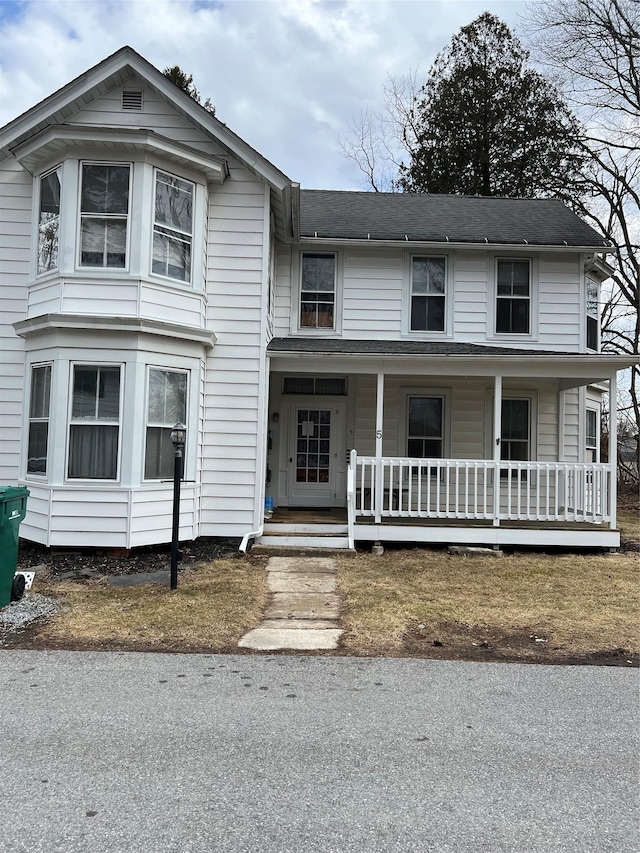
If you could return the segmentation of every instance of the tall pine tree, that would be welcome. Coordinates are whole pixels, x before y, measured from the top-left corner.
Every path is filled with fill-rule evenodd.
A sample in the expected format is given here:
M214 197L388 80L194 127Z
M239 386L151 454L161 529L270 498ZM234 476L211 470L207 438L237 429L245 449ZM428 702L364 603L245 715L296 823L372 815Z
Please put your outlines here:
M415 140L411 140L411 162L402 168L400 184L404 191L516 197L541 197L566 194L581 164L577 142L579 128L576 120L549 81L528 65L529 54L502 21L487 11L456 34L447 48L438 55L413 106Z

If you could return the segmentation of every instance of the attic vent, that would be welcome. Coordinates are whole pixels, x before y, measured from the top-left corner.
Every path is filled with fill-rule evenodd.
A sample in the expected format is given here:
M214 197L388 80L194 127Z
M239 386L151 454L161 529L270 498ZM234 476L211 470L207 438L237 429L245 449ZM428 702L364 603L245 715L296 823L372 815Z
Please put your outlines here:
M142 111L143 107L143 93L140 91L123 91L122 96L122 111Z

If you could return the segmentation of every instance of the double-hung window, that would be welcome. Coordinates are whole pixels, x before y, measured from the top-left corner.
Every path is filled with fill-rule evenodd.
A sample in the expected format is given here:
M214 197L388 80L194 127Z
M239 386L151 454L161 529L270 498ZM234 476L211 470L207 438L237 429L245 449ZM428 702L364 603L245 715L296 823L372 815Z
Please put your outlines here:
M530 460L530 400L526 398L507 398L502 400L501 423L501 432L500 455L502 460L519 462ZM505 469L501 471L502 478L507 476L509 470ZM526 479L526 470L521 473L522 479Z
M410 458L444 458L444 398L440 396L409 396L407 419L408 426L407 437L407 453Z
M442 257L416 257L412 257L411 270L411 310L410 327L411 331L445 331L446 258Z
M300 313L300 328L308 328L331 329L335 328L336 269L336 255L332 253L303 253L301 260L301 290Z
M59 167L40 178L39 210L38 225L38 245L37 268L38 275L58 268L59 246L60 206L61 176L61 168Z
M597 463L599 460L598 421L598 412L594 409L586 408L585 461L589 463Z
M68 466L68 478L73 479L95 479L116 480L118 475L118 452L119 438L121 369L117 366L99 367L74 365L73 374Z
M50 408L51 374L51 364L32 366L29 413L29 427L27 457L27 474L47 474L48 443Z
M156 169L155 178L155 194L152 263L152 270L155 274L185 282L191 281L191 260L193 225L194 184Z
M597 282L587 277L586 319L586 345L589 350L599 351L599 311L598 304L599 288Z
M170 479L174 472L174 452L171 440L171 430L177 422L186 423L187 393L187 373L155 368L150 368L149 372L148 391L145 460L145 479Z
M81 210L80 265L85 267L118 268L122 269L126 267L130 185L130 169L129 165L83 163L82 168L81 193Z
M523 334L529 334L531 330L531 265L529 259L515 260L497 259L496 317L496 333Z

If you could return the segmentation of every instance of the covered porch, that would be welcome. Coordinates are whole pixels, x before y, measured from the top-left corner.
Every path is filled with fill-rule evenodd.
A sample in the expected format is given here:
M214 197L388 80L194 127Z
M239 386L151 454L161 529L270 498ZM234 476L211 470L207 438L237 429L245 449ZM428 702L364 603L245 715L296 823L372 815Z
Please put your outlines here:
M271 355L271 377L301 374L309 376L345 376L348 380L344 436L332 435L332 458L342 455L344 476L336 475L333 501L317 505L345 509L344 536L352 548L357 541L447 543L511 546L619 547L620 537L616 527L616 475L614 462L599 462L598 447L585 447L585 398L598 399L601 391L592 387L601 382L609 385L612 412L616 410L616 375L627 363L615 356L566 354L470 345L397 342L279 339ZM274 487L275 507L300 508L286 490L297 475L294 436L288 439L280 463L290 466ZM412 411L413 399L424 409L424 428ZM296 533L293 516L286 523L289 538ZM322 535L321 518L307 531ZM610 459L615 460L615 436L610 435Z

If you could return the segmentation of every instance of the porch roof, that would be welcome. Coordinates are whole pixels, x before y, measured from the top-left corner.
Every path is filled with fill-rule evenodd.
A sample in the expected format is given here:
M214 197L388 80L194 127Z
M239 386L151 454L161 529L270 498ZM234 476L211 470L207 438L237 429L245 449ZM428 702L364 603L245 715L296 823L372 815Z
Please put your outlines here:
M391 374L436 372L440 375L459 376L502 376L556 379L565 388L609 380L615 372L628 368L639 361L637 357L607 354L572 353L544 350L516 348L448 341L402 340L376 340L291 336L272 339L266 348L272 360L272 369L299 372L340 371L370 373L382 372Z

